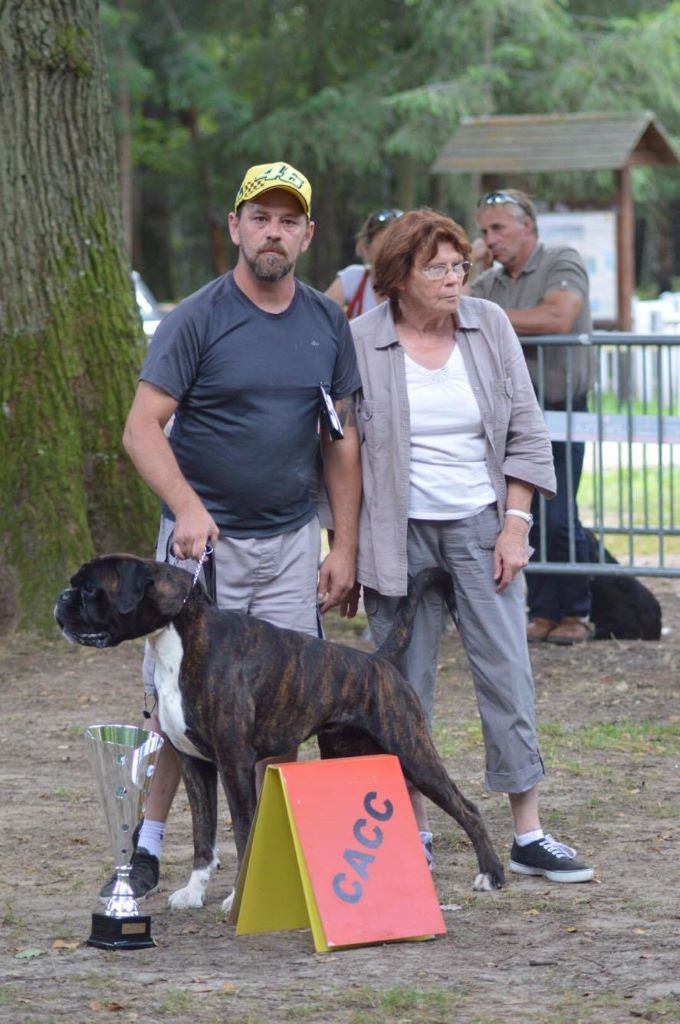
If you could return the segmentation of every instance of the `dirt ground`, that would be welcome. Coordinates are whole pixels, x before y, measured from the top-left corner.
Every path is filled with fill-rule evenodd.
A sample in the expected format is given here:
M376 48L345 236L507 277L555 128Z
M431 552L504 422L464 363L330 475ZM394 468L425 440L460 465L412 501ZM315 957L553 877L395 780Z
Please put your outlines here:
M0 969L0 1021L15 1023L167 1022L267 1024L299 1020L322 1024L550 1022L680 1021L680 580L650 583L662 602L666 632L659 643L601 641L577 648L538 647L532 651L543 752L550 772L543 788L544 825L596 866L596 880L586 885L552 885L540 879L511 876L506 890L491 894L473 893L474 856L462 832L435 809L435 884L449 931L432 942L409 942L317 955L309 930L237 937L219 909L234 876L234 846L227 826L220 833L221 871L214 876L203 911L172 912L166 898L189 877L191 854L190 814L183 790L174 805L166 840L161 889L143 905L151 915L156 948L132 953L106 952L85 945L98 889L110 870L109 843L81 732L92 723L139 723L139 641L106 652L69 646L57 633L48 640L20 634L0 643L2 826ZM481 744L467 665L456 637L452 632L443 641L435 740L453 776L483 811L501 856L507 860L510 832L506 799L483 792ZM329 632L364 647L359 626L349 631L336 619Z

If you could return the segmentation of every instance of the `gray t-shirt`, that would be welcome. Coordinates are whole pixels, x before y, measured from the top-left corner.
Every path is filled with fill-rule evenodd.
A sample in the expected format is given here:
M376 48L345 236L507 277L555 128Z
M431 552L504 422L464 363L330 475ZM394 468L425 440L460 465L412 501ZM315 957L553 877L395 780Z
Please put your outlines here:
M548 291L557 290L574 291L584 299L569 334L590 334L592 329L589 301L589 279L583 260L577 251L569 247L546 247L538 243L524 268L514 282L504 267L494 267L481 274L470 286L470 295L495 302L504 309L528 309L540 304ZM567 346L545 346L544 349L545 405L564 406L567 384ZM594 380L594 353L591 347L570 346L572 353L572 390L575 401L584 398ZM523 349L532 380L538 391L538 376L537 347L524 344Z
M253 304L237 286L230 271L181 302L160 324L149 347L139 378L160 388L179 401L169 440L182 472L226 536L272 536L296 529L313 519L315 508L310 491L318 455L319 383L328 384L333 398L348 396L361 387L351 335L345 315L336 303L296 279L294 300L282 314L269 314Z

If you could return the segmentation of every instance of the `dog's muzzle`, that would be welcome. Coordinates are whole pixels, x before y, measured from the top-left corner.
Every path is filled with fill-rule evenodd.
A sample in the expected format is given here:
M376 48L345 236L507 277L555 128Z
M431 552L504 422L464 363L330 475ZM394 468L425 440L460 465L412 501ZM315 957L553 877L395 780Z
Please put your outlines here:
M85 646L100 648L108 647L113 645L113 638L110 631L100 629L88 628L82 623L74 623L73 608L74 597L77 593L76 589L70 588L60 594L54 609L54 617L65 638L70 642Z
M104 648L114 646L111 634L107 633L74 633L60 623L57 617L57 621L60 626L63 635L69 642L76 643L83 646L89 646L99 648Z

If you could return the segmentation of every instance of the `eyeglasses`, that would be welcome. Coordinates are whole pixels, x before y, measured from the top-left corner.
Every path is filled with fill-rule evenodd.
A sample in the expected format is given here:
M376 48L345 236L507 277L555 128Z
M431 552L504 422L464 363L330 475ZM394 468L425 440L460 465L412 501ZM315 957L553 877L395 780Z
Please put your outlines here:
M432 264L419 268L421 273L429 279L434 281L443 280L449 272L453 273L459 278L465 279L469 273L472 263L466 260L461 262L448 264Z
M477 202L477 209L489 205L501 205L512 204L520 207L529 217L534 218L534 213L528 203L515 194L505 191L492 191L480 197Z

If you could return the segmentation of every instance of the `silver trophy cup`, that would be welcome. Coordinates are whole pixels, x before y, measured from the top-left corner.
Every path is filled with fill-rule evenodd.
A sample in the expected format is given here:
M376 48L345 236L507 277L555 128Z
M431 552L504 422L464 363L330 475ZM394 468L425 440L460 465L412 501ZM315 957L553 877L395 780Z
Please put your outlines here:
M112 894L107 902L105 912L92 914L92 932L87 944L109 949L137 949L155 945L150 933L150 915L141 915L129 881L133 848L133 832L142 815L144 802L150 788L158 755L164 741L157 733L126 725L93 725L84 732L91 765L97 781L110 837L117 877Z

